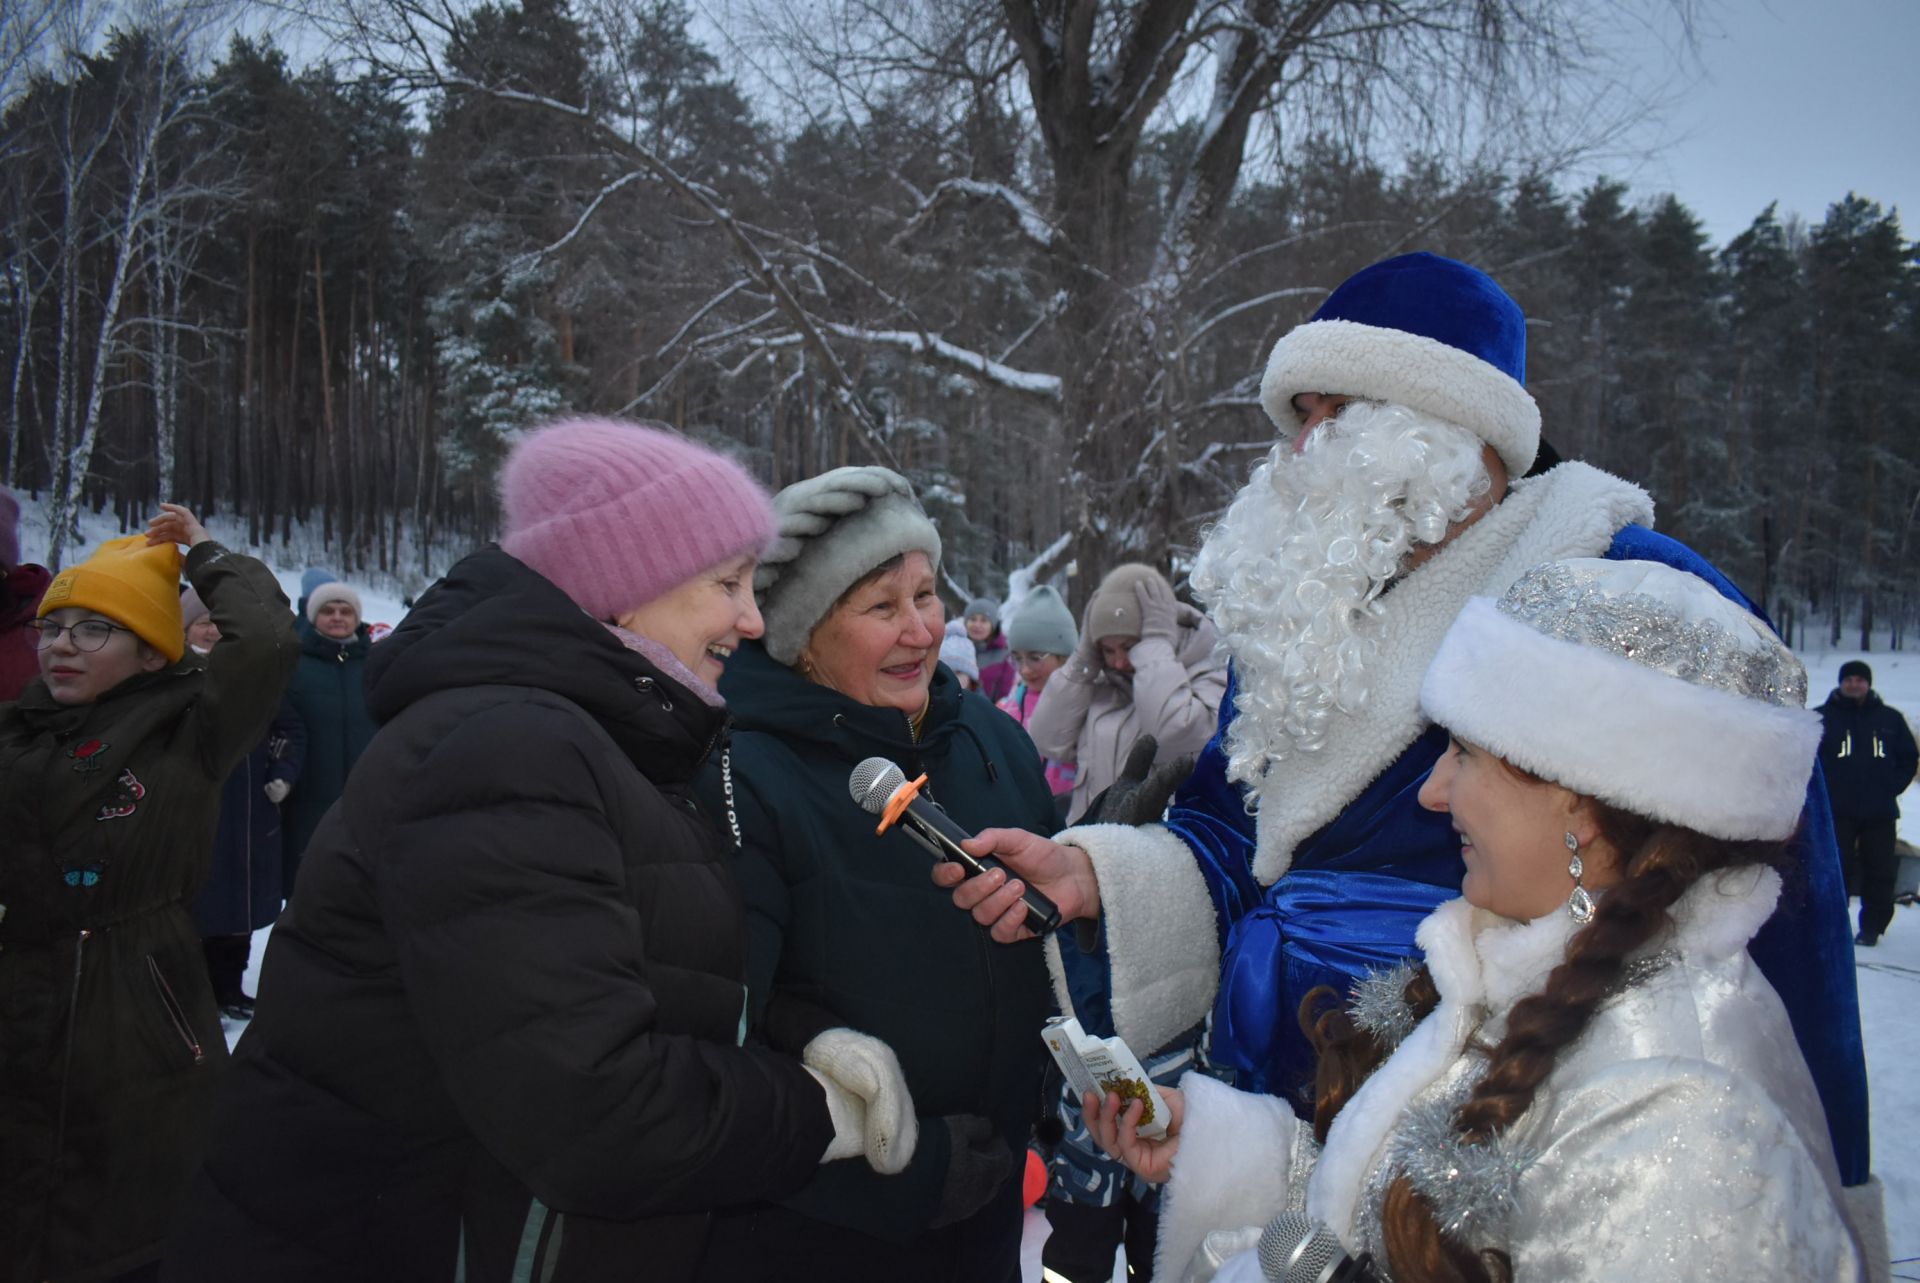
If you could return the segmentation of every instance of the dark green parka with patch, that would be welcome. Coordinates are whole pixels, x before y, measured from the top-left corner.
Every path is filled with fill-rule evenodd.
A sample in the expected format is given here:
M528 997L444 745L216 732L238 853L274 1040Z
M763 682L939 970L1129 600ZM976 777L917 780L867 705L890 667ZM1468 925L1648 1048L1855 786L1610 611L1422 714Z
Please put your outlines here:
M157 1258L198 1155L215 1075L227 1053L189 903L206 878L223 782L267 728L298 652L290 609L270 570L207 540L189 551L185 571L223 634L212 653L130 678L90 705L61 706L37 677L14 704L0 706L0 1061L0 1277L15 1283L109 1277Z
M729 1214L716 1223L715 1235L783 1236L784 1212L808 1217L808 1262L816 1277L864 1277L875 1261L899 1262L909 1276L935 1280L955 1270L950 1242L1009 1232L1019 1238L1016 1178L1010 1218L996 1200L975 1219L930 1234L951 1153L942 1115L984 1115L1019 1159L1036 1115L1045 1050L1039 1033L1053 1005L1040 941L998 945L929 878L932 857L901 831L875 836L875 818L850 799L848 777L870 755L894 759L912 778L926 771L931 795L969 832L1000 825L1051 833L1055 812L1039 756L1020 726L977 693L963 693L950 670L937 666L918 740L902 712L858 703L773 661L758 643L748 642L731 659L721 686L736 720L730 759L743 848L734 866L749 910L749 986L758 1017L772 993L795 998L887 1043L897 1053L919 1117L919 1144L906 1172L887 1178L854 1161L828 1164L780 1209ZM717 793L720 772L711 769L702 784Z

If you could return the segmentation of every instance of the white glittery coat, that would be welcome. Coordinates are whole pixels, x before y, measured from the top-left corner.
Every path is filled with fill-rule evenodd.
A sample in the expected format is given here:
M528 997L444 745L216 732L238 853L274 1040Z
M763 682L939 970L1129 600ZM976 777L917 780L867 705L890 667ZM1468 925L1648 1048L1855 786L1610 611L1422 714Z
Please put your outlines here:
M1504 1232L1474 1244L1507 1249L1520 1283L1619 1280L1855 1280L1861 1277L1860 1254L1841 1207L1838 1178L1820 1103L1779 999L1747 955L1746 943L1771 914L1781 886L1776 873L1750 868L1706 878L1673 907L1674 931L1653 946L1667 962L1602 1005L1578 1040L1562 1051L1529 1111L1505 1133L1519 1166ZM1163 1204L1158 1275L1169 1280L1208 1275L1207 1233L1260 1225L1291 1204L1331 1226L1353 1252L1370 1251L1383 1262L1378 1203L1408 1143L1410 1112L1437 1098L1458 1099L1485 1064L1478 1047L1496 1042L1516 1001L1540 990L1576 927L1563 912L1518 924L1454 900L1434 912L1417 934L1442 1002L1368 1079L1337 1118L1318 1158L1286 1104L1188 1075L1181 1143ZM1218 1280L1260 1280L1251 1251L1222 1265Z

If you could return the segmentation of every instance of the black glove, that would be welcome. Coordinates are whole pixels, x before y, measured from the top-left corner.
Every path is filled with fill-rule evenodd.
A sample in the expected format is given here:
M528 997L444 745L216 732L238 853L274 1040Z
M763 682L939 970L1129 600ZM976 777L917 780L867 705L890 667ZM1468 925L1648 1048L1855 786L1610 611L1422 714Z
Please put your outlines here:
M983 1208L1014 1171L1012 1151L989 1120L979 1115L961 1114L941 1117L948 1133L950 1152L939 1204L929 1226L940 1227L967 1219Z
M847 1021L825 1008L784 990L775 989L770 996L758 1027L753 1032L770 1048L798 1058L812 1040L827 1029L847 1026Z
M1140 825L1160 820L1174 792L1192 773L1198 755L1186 754L1155 765L1157 741L1151 734L1143 734L1134 741L1118 778L1097 796L1077 823Z

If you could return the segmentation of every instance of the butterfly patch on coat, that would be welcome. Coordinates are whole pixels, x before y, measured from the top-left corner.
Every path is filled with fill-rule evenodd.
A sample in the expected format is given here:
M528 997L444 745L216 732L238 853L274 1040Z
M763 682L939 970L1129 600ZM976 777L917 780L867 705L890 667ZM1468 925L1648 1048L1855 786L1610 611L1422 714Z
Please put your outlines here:
M65 867L62 872L62 880L68 888L92 888L100 882L105 872L106 862L102 861L80 866Z
M124 769L117 780L114 796L95 816L97 822L126 817L133 814L138 804L146 795L146 788L134 775L130 769Z

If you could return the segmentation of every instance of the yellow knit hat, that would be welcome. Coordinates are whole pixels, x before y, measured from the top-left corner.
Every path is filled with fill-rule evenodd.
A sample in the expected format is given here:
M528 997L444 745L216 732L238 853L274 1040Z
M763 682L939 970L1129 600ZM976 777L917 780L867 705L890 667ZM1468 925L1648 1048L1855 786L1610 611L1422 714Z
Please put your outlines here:
M149 546L144 535L132 535L104 542L87 560L61 571L50 583L38 607L39 618L57 609L80 607L105 615L129 629L172 662L180 660L185 648L178 588L181 564L178 548L171 542Z

